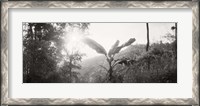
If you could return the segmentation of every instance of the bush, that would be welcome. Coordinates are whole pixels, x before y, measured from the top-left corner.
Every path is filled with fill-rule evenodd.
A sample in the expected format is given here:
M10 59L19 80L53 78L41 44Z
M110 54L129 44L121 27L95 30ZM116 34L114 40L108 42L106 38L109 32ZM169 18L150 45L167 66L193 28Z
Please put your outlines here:
M177 82L177 65L176 52L174 52L174 47L173 43L171 44L157 44L150 47L153 48L139 58L138 59L135 64L133 64L124 76L124 82L143 83L173 83Z

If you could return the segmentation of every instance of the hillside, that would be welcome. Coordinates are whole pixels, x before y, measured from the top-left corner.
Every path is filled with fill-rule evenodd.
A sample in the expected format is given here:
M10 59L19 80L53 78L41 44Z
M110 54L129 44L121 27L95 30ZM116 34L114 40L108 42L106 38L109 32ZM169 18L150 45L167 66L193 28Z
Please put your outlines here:
M107 68L108 68L108 64L106 60L106 58L104 55L100 56L95 57L85 60L81 63L82 68L79 70L73 70L80 73L82 77L94 78L91 76L96 76L93 74L96 74L100 72L104 74L104 75L106 74L106 70L99 65L101 65ZM115 59L119 59L124 57L132 59L134 57L138 57L142 54L143 54L145 45L132 45L128 47L123 50L115 56Z
M129 83L136 82L166 82L176 82L177 75L177 71L176 64L177 64L176 55L173 51L173 44L152 44L148 53L145 50L145 45L132 45L126 48L119 53L115 56L115 59L127 58L137 60L134 64L130 66L118 65L114 68L114 73L113 73L116 78L116 82L125 82ZM85 60L81 63L82 68L79 70L75 70L80 73L79 79L81 79L81 82L104 82L107 74L106 75L107 71L105 69L100 66L101 65L107 68L108 70L108 64L104 55L96 57L95 57Z

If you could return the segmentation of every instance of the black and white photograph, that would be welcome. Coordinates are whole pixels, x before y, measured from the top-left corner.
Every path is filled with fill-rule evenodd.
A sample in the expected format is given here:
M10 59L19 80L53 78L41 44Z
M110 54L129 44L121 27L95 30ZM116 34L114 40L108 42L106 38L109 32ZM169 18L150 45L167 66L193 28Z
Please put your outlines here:
M23 83L177 83L177 35L178 37L177 29L178 23L174 22L136 22L138 23L130 22L59 22L22 22L23 49Z

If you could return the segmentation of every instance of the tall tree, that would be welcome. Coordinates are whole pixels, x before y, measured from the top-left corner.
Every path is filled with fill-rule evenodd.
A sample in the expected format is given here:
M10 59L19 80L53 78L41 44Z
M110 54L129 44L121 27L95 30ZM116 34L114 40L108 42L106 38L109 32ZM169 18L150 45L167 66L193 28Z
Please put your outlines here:
M146 23L147 33L147 39L146 52L148 52L149 48L149 25L150 24ZM149 57L147 63L148 66L147 67L149 72L150 68L150 59Z
M56 69L56 54L55 56L56 51L56 47L51 46L51 45L53 41L49 40L53 36L49 36L49 35L51 31L46 31L50 29L51 29L52 25L49 23L25 23L24 25L28 27L27 29L27 33L24 34L23 39L23 70L24 72L23 77L24 75L23 81L26 82L47 82L49 79L49 81L52 80L47 78L48 74L55 71ZM56 32L56 30L53 31ZM49 38L47 39L44 38Z
M79 43L80 41L78 40L74 42L73 41L75 39L79 39L75 37L79 37L80 38L84 36L86 30L88 29L89 23L67 23L67 30L69 30L69 32L66 32L66 37L64 38L66 41L66 45L69 45L69 46L65 47L63 49L65 53L65 55L63 55L64 59L65 57L64 62L68 64L64 64L68 67L67 69L69 70L67 70L69 75L69 79L70 81L68 82L74 82L74 80L73 79L77 77L76 73L72 71L74 70L72 69L80 69L81 67L82 66L78 63L81 62L82 58L85 54L79 52L79 50L75 50L71 47L68 47L74 45L70 45L70 41L71 43L70 39L71 41L72 39L72 43ZM78 33L78 32L82 34L75 35ZM73 33L77 33L75 34L73 35ZM72 32L72 36L71 34ZM74 36L74 38L72 37ZM65 65L64 67L66 67Z
M171 28L171 30L175 30L175 34L174 32L175 36L174 34L175 38L175 39L172 44L173 44L174 51L175 53L175 57L177 54L177 24L176 22L174 27L173 25ZM171 37L172 39L172 36Z
M148 51L149 47L149 25L150 24L146 23L147 33L147 40L146 51Z
M176 27L175 33L175 37L177 41L177 23L175 23L175 29Z

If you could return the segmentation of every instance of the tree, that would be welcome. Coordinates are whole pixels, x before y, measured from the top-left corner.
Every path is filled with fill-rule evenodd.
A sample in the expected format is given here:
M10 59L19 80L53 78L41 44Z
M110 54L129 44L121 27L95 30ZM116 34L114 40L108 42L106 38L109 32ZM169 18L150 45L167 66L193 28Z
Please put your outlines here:
M83 56L80 54L74 53L76 54L63 55L62 52L64 50L65 46L65 38L66 34L70 32L65 30L66 27L71 27L71 29L75 28L79 28L83 31L88 28L89 23L23 23L23 75L23 82L28 83L38 82L36 83L45 82L63 82L63 80L60 76L65 73L63 71L59 72L63 67L59 67L58 65L63 59L64 57L69 58L70 58L69 62L67 59L66 63L72 63L70 64L64 64L68 66L65 67L69 67L73 68L73 64L78 61L82 59L79 57ZM72 72L71 75L72 76L76 73ZM70 82L66 80L65 80L65 82ZM70 80L72 79L64 78ZM67 68L64 70L68 70Z
M148 51L149 47L149 25L150 24L146 23L147 33L147 40L146 51Z
M68 32L66 32L66 37L64 38L66 41L66 43L67 47L62 48L64 53L66 53L63 56L64 59L61 60L65 62L64 67L68 67L64 70L68 71L69 76L69 80L71 80L68 82L73 82L73 78L76 78L77 76L75 72L72 72L73 69L80 69L81 67L79 63L80 62L81 62L83 56L85 56L85 54L79 52L79 50L74 50L74 48L68 48L68 45L70 45L71 40L76 40L78 41L74 42L71 43L76 43L81 42L77 40L76 36L77 38L77 35L75 34L76 35L72 34L78 32L82 34L83 35L79 35L80 38L85 35L84 34L85 32L88 28L89 23L69 23L68 22L67 27Z
M43 30L47 30L42 27L47 26L50 24L38 23L24 23L24 26L28 28L27 29L24 34L23 39L23 77L23 82L47 82L49 79L45 76L49 73L52 72L56 69L55 52L56 48L55 47L51 47L51 41L48 41L44 39L42 39L42 35L44 35L44 32L42 32L42 28Z
M171 30L175 30L175 40L177 40L177 24L176 22L174 27L173 25L171 28Z
M147 39L146 52L148 52L149 48L149 25L150 24L146 23L147 33ZM148 64L147 62L148 66L148 70L150 70L150 59L148 59Z
M63 72L66 77L70 77L68 79L69 81L67 82L73 82L73 78L77 77L76 73L71 71L74 69L81 69L81 65L78 63L81 62L82 58L85 54L80 53L77 51L74 53L65 55L63 58L64 58L64 62L63 67L61 67L62 72Z
M97 53L102 54L105 56L109 66L108 70L106 67L102 66L100 66L107 70L108 74L108 78L109 82L115 82L115 79L113 75L113 69L117 64L120 60L114 60L114 56L118 53L119 53L121 49L132 44L134 42L135 42L136 39L134 38L129 39L128 41L123 44L119 46L119 41L118 39L109 51L108 54L106 51L103 46L100 45L100 44L93 40L89 38L85 37L81 40L91 48L94 49Z

